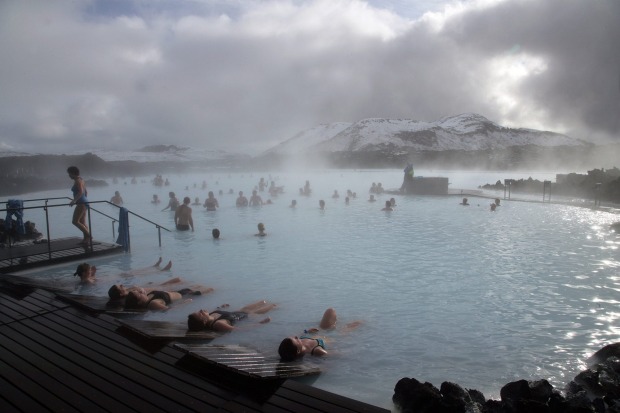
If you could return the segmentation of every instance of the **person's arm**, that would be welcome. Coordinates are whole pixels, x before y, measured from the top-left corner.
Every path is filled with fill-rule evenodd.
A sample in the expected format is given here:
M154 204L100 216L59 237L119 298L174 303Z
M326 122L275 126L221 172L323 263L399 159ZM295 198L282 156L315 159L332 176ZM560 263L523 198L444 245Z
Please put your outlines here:
M212 328L214 331L223 332L230 332L236 329L234 326L230 325L227 321L223 320L217 320L213 323Z
M160 299L154 299L156 300L151 300L148 305L148 309L154 311L164 311L168 309L169 307Z
M181 209L177 208L175 212L174 223L176 227L178 224L178 223L180 216L179 212L180 212L179 210Z
M193 219L190 211L189 220L188 219L189 223L189 224L191 228L192 232L194 232L194 226Z
M323 348L319 346L317 346L313 348L315 349L311 349L311 355L316 356L324 356L328 354L328 352Z

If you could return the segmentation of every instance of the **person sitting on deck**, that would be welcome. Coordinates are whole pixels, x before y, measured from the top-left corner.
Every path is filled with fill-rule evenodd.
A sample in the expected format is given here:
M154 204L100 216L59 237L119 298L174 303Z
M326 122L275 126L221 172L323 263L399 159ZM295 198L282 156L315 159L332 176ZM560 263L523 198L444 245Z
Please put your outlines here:
M320 330L316 328L305 330L303 335L299 336L293 336L285 338L280 344L278 352L283 362L293 361L304 356L305 354L309 354L313 356L324 356L328 354L326 347L325 338L314 337ZM324 313L319 326L322 330L332 330L336 328L337 320L337 315L335 309L329 307ZM345 325L343 331L350 331L358 327L363 323L360 321L355 321Z
M97 268L95 266L85 262L78 266L73 276L80 276L80 284L93 284L97 281L96 276L96 272ZM172 261L169 261L167 265L163 268L158 267L162 261L161 256L158 261L152 266L126 272L121 272L120 275L126 277L128 276L143 275L155 272L156 271L169 271L172 266Z
M168 310L173 303L185 299L191 302L190 296L199 296L213 291L213 288L199 287L195 289L186 288L176 291L171 291L153 290L148 292L144 289L130 290L125 298L125 309L142 309L154 311L163 311Z
M205 310L200 310L188 315L188 329L191 331L211 330L221 332L229 332L238 328L233 325L238 321L246 318L252 314L265 314L278 305L262 300L255 303L247 305L236 311L226 311L219 309L228 307L227 303L212 312ZM265 324L272 320L268 317L259 322L259 324Z

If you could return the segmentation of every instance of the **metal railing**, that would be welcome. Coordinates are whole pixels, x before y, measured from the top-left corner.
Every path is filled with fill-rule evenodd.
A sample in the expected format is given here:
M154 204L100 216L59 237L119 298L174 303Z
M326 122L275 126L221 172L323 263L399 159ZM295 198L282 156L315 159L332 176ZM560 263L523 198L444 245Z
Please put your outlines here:
M51 258L51 237L49 209L57 207L67 207L67 203L49 205L49 202L56 200L72 200L72 198L66 197L58 197L56 198L47 198L20 200L22 203L20 210L37 209L42 209L45 211L46 229L48 252ZM93 230L91 217L91 213L94 212L111 220L112 230L112 237L115 238L115 224L119 224L119 219L111 216L93 207L92 204L107 204L119 209L123 208L108 201L89 201L87 210L88 222L88 226L90 233L89 245L91 252L93 245ZM154 226L158 232L159 248L162 244L161 229L170 232L170 230L138 214L126 209L128 215L130 214ZM127 242L123 247L127 253L130 249L129 225L127 222ZM27 202L40 202L44 201L45 204L31 207L23 206ZM6 201L7 209L0 209L0 213L13 211L17 208L8 208L8 201ZM11 240L11 234L7 233L8 245L10 249L12 247Z

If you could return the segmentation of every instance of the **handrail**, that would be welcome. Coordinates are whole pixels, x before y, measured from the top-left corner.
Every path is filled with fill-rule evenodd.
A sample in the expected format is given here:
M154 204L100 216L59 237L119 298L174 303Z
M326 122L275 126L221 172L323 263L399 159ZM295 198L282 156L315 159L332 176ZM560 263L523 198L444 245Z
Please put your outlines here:
M54 198L46 198L22 200L22 205L27 202L40 201L45 201L45 205L41 205L32 207L22 206L21 210L28 209L45 209L46 222L48 253L51 257L50 230L49 223L48 208L57 207L66 207L68 204L57 204L49 205L48 200L60 200L62 199L73 200L69 197L58 197ZM115 236L114 229L114 224L120 221L118 219L108 215L107 214L92 207L91 204L104 203L111 205L120 209L122 207L105 200L103 201L89 201L88 203L90 207L87 209L88 217L88 225L91 230L90 246L92 251L92 237L91 210L112 220L112 235ZM129 210L127 210L128 214L131 214L155 226L158 231L159 246L161 247L161 229L170 232L170 230L144 217ZM0 209L0 212L6 212L14 208L7 208L5 209ZM129 245L125 245L125 251L129 251ZM9 248L11 246L9 236Z

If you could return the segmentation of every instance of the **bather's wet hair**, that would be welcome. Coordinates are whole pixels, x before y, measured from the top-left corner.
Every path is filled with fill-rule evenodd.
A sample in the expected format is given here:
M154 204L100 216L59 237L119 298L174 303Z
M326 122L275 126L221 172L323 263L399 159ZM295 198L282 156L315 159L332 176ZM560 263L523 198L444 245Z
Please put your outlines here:
M141 295L139 292L135 291L130 291L125 298L125 308L129 309L133 309L144 308L145 306L143 300L141 300Z
M280 344L278 351L282 361L288 362L289 361L293 361L297 359L299 355L298 348L295 344L291 338L285 338Z
M71 166L67 168L67 172L70 174L77 176L81 175L79 169L75 166Z
M200 331L205 329L205 325L204 320L199 317L196 313L192 313L188 315L188 321L187 319L188 329L191 331Z
M108 291L108 294L109 298L114 299L119 299L124 297L122 294L120 289L118 285L112 285Z
M74 274L74 276L81 276L82 274L90 269L90 264L87 263L83 263L79 265L78 266Z

